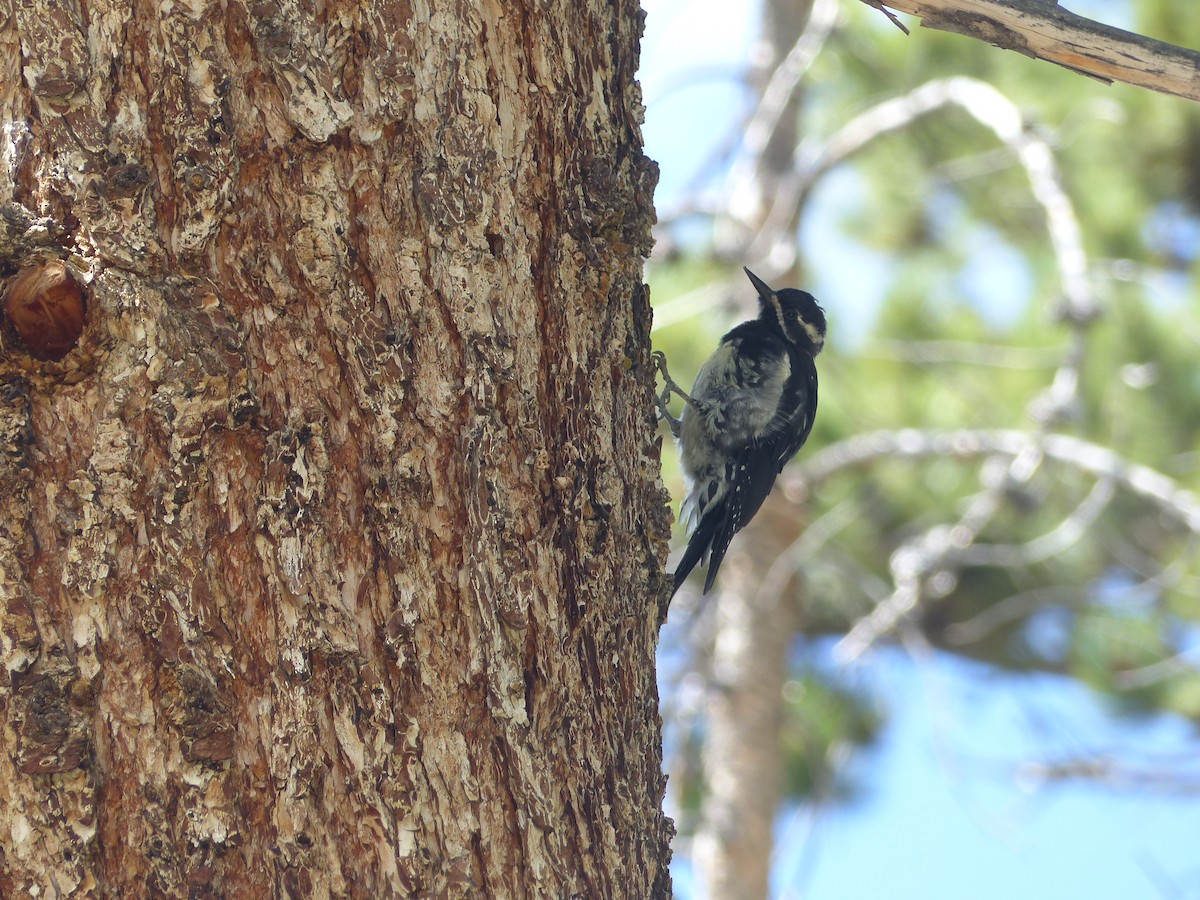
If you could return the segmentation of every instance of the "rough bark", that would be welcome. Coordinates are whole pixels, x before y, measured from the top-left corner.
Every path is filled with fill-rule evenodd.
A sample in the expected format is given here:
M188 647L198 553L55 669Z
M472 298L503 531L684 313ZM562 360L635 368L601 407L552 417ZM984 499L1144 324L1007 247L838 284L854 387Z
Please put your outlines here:
M648 249L655 167L641 154L637 3L461 2L448 7L408 1L99 3L17 2L0 17L3 165L0 169L0 275L43 259L62 259L85 287L88 315L80 343L59 362L33 360L7 321L0 328L0 896L208 896L659 897L670 893L654 659L668 522L652 435L647 305L639 274Z
M1200 53L1087 19L1057 5L1056 0L862 0L876 9L892 8L919 17L923 26L964 35L1034 58L1047 60L1105 81L1118 81L1193 100L1200 100Z

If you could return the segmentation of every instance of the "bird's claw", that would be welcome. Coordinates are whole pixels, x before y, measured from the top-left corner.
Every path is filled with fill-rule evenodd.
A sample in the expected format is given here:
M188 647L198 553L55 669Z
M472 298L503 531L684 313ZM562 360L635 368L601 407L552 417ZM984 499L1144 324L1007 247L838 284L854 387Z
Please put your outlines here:
M664 382L664 389L655 395L656 402L661 418L666 421L673 436L678 439L680 432L680 420L671 415L668 405L672 394L678 394L687 402L691 402L691 398L671 380L664 351L652 351L652 359Z

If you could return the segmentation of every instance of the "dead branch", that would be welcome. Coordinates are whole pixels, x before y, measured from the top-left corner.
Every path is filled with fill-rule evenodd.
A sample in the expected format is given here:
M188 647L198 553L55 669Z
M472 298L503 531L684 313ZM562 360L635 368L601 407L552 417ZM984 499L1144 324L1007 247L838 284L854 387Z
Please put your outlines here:
M1049 61L1108 83L1118 81L1192 100L1200 100L1200 53L1126 31L1080 16L1046 0L886 0L886 6L918 17L924 27L960 34L1033 58ZM867 5L885 11L880 0L863 0Z
M1022 544L986 544L978 543L962 548L959 559L962 564L973 566L999 566L1011 568L1024 568L1064 552L1080 540L1108 506L1114 492L1113 483L1105 477L1097 480L1092 490L1076 509L1051 530Z
M1064 348L1051 346L1029 348L969 341L943 340L905 340L901 341L878 341L860 353L861 358L897 361L917 366L929 366L947 364L957 364L1018 370L1057 368L1065 352Z
M1110 449L1088 441L1062 434L1038 435L1020 430L978 430L974 429L930 430L904 429L897 431L879 431L863 434L834 444L809 458L806 464L784 473L789 494L803 493L814 484L848 468L867 465L881 459L942 457L969 458L996 456L1017 457L1033 448L1049 459L1094 476L1110 478L1120 487L1136 496L1152 501L1191 531L1200 533L1200 498L1160 472L1125 459Z
M1067 435L1031 433L1017 430L976 430L926 431L909 429L869 433L844 440L814 455L785 482L789 497L802 496L816 483L846 469L870 464L884 459L933 457L1011 459L1000 478L1020 477L1023 470L1034 471L1044 459L1072 467L1154 503L1193 533L1200 532L1200 499L1162 473L1127 460L1110 449ZM972 546L983 525L993 516L1000 491L996 484L990 484L985 470L985 490L973 499L964 515L952 526L935 526L908 541L894 552L889 564L894 582L893 592L853 627L838 645L838 655L845 660L853 660L905 620L925 595L942 595L954 586L954 569L961 563L965 548ZM1090 498L1095 504L1107 503L1106 488ZM1083 519L1092 513L1086 500L1083 508Z
M752 187L759 174L764 154L803 77L822 48L833 29L837 19L838 7L836 0L817 0L806 27L783 61L775 68L754 112L744 129L741 140L741 152L735 160L726 179L725 206L735 218L748 225L758 211L739 207L748 205L745 199L757 195Z
M1035 200L1042 206L1063 289L1060 316L1073 323L1084 324L1096 315L1096 304L1089 280L1079 225L1050 147L1027 124L1018 107L996 88L975 79L958 76L926 83L904 95L882 102L853 118L825 142L805 141L797 151L795 171L782 186L759 235L748 250L751 258L766 257L820 177L879 138L911 125L917 120L951 105L961 108L987 128L1013 153L1027 174ZM1056 401L1073 392L1072 385L1056 385ZM1067 372L1077 369L1078 360L1073 358Z

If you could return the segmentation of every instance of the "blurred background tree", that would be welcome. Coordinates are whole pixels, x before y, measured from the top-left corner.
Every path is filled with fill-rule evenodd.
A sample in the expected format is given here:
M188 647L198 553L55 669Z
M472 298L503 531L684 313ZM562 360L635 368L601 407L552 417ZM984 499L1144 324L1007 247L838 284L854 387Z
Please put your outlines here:
M823 395L813 435L756 520L735 541L713 597L685 588L675 600L661 655L680 894L743 899L767 895L837 896L812 877L812 826L826 811L868 802L874 749L907 702L876 687L922 667L942 672L959 691L1017 690L1030 706L1085 702L1101 712L1105 724L1086 739L1068 714L999 765L1002 779L1041 789L1079 780L1095 788L1191 794L1199 788L1193 727L1200 718L1200 565L1200 367L1197 275L1200 271L1200 107L1188 101L1092 79L953 35L917 30L908 38L879 13L851 0L769 0L756 14L721 12L728 47L751 20L762 23L742 62L698 60L696 37L681 54L680 29L714 24L692 5L651 3L644 53L648 150L663 166L658 247L648 275L656 310L655 345L667 352L676 379L688 380L725 330L753 313L754 295L739 270L746 263L773 285L806 287L826 306L831 342L818 361ZM1095 0L1070 4L1076 13L1188 47L1200 47L1200 20L1170 0ZM1142 859L1145 896L1200 896L1196 873L1162 873ZM992 896L939 881L943 861L930 871L925 897ZM675 498L683 492L668 439L663 467ZM1117 751L1109 740L1123 733L1147 738ZM829 867L868 868L880 862L841 859Z

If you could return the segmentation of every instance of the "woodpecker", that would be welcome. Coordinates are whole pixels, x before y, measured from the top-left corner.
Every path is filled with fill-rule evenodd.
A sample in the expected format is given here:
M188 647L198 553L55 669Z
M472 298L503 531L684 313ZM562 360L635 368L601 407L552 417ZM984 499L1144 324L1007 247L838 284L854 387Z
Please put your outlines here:
M814 360L823 348L826 332L825 313L810 293L793 289L773 290L747 268L743 269L758 292L759 316L731 329L699 371L690 396L671 381L662 352L654 354L666 386L657 402L680 446L682 465L688 487L680 515L692 534L673 578L676 591L694 567L707 557L709 562L703 593L709 592L733 535L749 522L766 498L783 466L798 452L811 431L817 407L817 374ZM686 401L681 420L672 418L665 404L673 392Z

